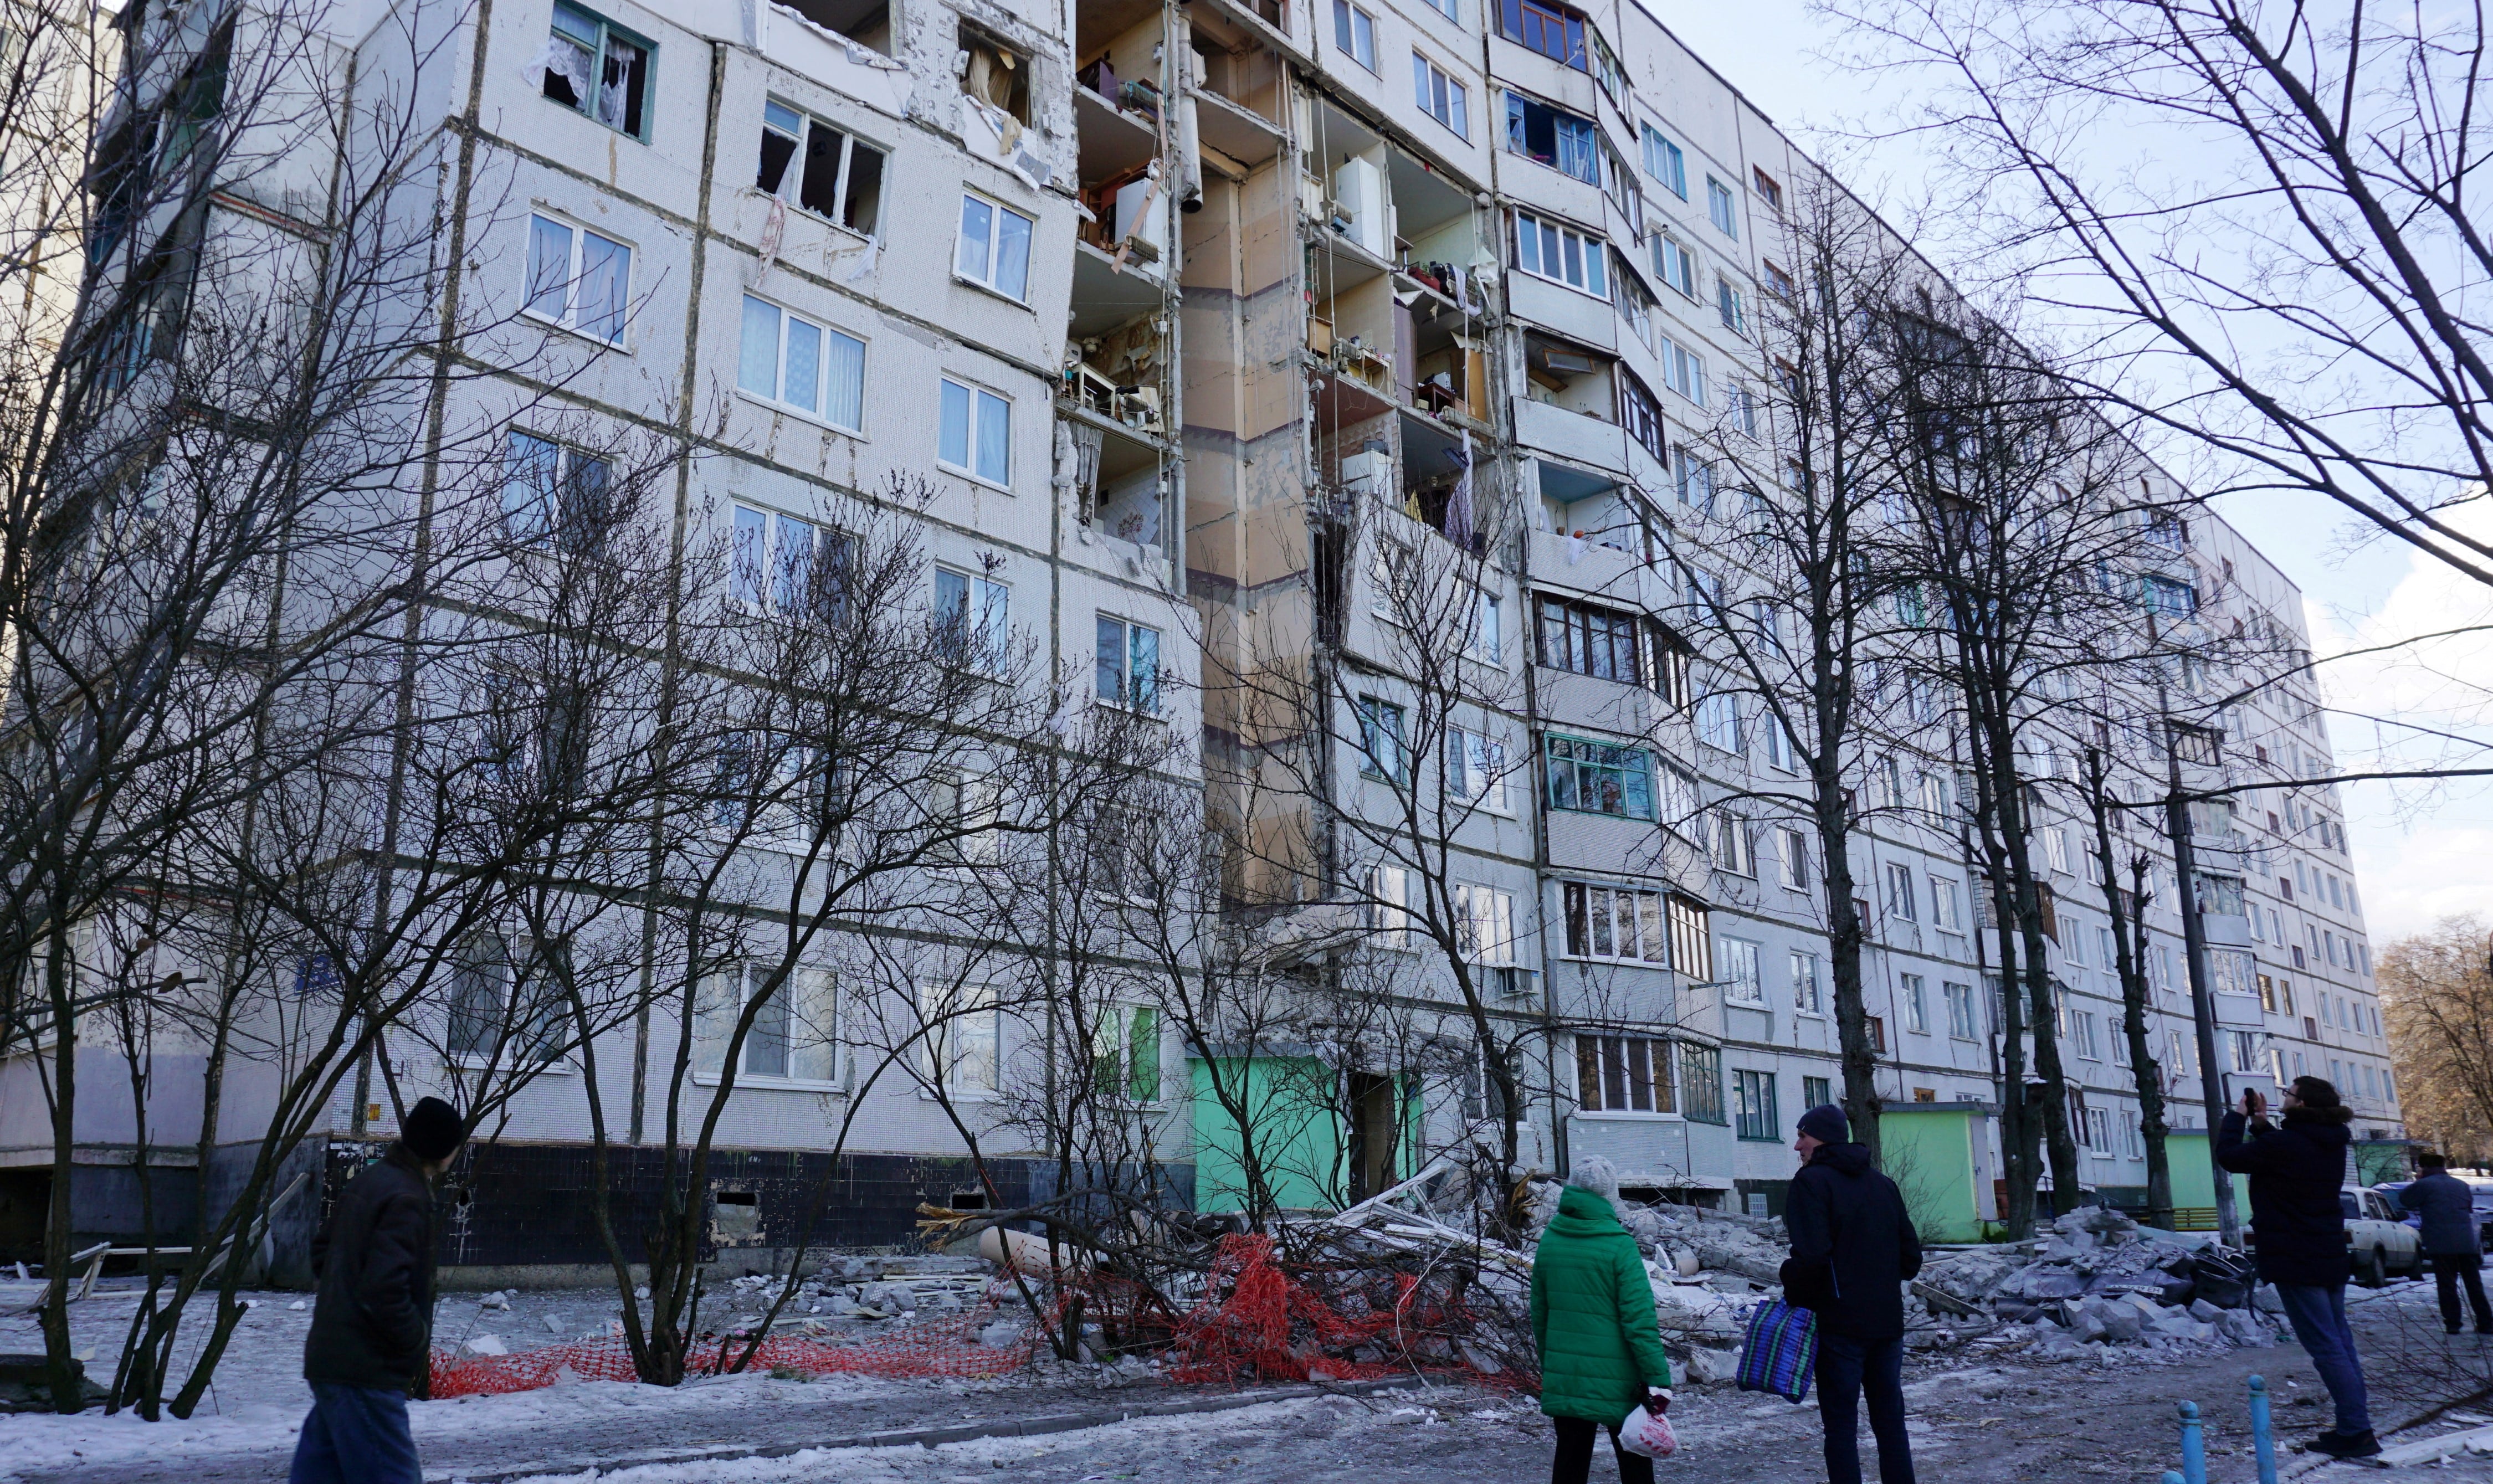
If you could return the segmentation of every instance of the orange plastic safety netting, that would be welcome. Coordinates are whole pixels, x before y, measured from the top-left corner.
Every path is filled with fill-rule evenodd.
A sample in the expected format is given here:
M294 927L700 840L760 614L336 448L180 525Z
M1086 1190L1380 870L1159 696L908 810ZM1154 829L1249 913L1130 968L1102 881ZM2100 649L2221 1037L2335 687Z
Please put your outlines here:
M1529 1378L1510 1362L1495 1308L1468 1284L1385 1266L1286 1262L1267 1235L1246 1234L1221 1238L1202 1302L1181 1317L1170 1338L1173 1380L1189 1381L1254 1380L1362 1380L1421 1371L1467 1372L1495 1382L1519 1383Z
M788 1371L808 1375L851 1373L888 1378L981 1378L1002 1375L1027 1363L1032 1350L1027 1340L1004 1346L982 1345L978 1333L998 1317L994 1306L981 1304L963 1316L918 1323L850 1344L784 1334L765 1339L744 1369L752 1372ZM432 1358L430 1394L436 1398L502 1394L540 1388L568 1380L636 1380L637 1374L627 1341L618 1335L556 1344L508 1355L459 1356L436 1350ZM742 1357L747 1341L742 1335L706 1336L696 1341L686 1360L692 1375L720 1375Z
M1042 1285L1054 1328L1102 1323L1123 1350L1164 1352L1169 1380L1181 1382L1372 1379L1420 1371L1468 1374L1497 1384L1530 1384L1532 1357L1510 1334L1515 1317L1461 1275L1362 1264L1286 1261L1268 1235L1222 1236L1199 1301L1178 1313L1144 1284L1088 1272ZM849 1373L897 1379L995 1377L1026 1364L1041 1337L1036 1326L1003 1347L981 1343L980 1333L1019 1303L989 1297L959 1317L916 1323L849 1344L791 1335L766 1339L743 1369L819 1375ZM462 1357L435 1352L431 1393L436 1398L526 1391L571 1380L635 1380L637 1375L626 1340L616 1336L556 1344L510 1355ZM690 1375L715 1375L735 1367L748 1342L741 1336L711 1336L699 1340L687 1359Z

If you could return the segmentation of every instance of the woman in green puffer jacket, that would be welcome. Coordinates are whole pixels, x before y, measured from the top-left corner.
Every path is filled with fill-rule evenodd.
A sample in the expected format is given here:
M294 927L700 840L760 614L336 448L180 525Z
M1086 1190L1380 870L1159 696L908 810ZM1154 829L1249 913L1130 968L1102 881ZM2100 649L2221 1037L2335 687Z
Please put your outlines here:
M1541 1410L1552 1418L1558 1443L1551 1484L1584 1484L1598 1428L1609 1429L1623 1484L1651 1484L1652 1461L1617 1447L1618 1427L1639 1404L1659 1414L1669 1403L1670 1368L1662 1345L1650 1284L1636 1243L1604 1195L1571 1183L1538 1245L1532 1276L1531 1314L1542 1368Z

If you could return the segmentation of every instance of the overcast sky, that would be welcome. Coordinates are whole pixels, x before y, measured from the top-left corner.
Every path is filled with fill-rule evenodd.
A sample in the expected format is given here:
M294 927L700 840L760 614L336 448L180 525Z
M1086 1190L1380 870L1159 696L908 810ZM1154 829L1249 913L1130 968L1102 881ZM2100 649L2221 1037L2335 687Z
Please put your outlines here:
M1921 196L1926 164L1908 144L1861 142L1893 117L1896 101L1833 60L1842 40L1803 0L1745 0L1737 5L1640 2L1818 159L1838 163L1848 185L1881 203L1909 202ZM2314 497L2242 497L2220 504L2221 512L2301 587L2317 652L2327 654L2474 621L2493 623L2493 593L2434 568L2418 571L2401 547L2363 539L2335 505ZM2347 787L2349 833L2374 947L2461 910L2493 915L2493 781L2431 787L2375 783ZM2464 712L2466 687L2448 676L2493 687L2493 643L2478 638L2433 647L2391 665L2363 661L2323 670L2324 690L2332 703L2365 715L2388 711L2482 733L2481 717ZM2377 732L2371 722L2339 715L2330 724L2342 767L2358 766L2373 755Z

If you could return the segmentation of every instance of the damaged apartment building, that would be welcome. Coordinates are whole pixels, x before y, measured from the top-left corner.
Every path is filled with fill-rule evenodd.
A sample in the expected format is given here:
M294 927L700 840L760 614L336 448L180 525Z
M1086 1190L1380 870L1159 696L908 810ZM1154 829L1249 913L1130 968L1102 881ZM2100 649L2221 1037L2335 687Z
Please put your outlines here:
M1820 887L1796 825L1747 804L1791 769L1751 697L1706 695L1704 638L1670 627L1685 595L1655 543L1734 569L1741 549L1688 452L1756 404L1757 296L1780 291L1783 194L1818 168L1636 0L1577 8L1533 0L501 0L444 13L426 103L471 148L445 154L443 205L489 180L503 205L474 223L475 291L507 297L560 372L523 371L563 414L510 434L558 469L583 421L688 440L684 516L812 549L833 505L922 474L929 593L1031 644L1049 670L1099 675L1100 700L1149 701L1221 779L1207 809L1250 861L1239 874L1267 905L1388 904L1416 885L1351 846L1339 822L1391 805L1367 769L1415 703L1385 596L1397 551L1460 550L1478 564L1463 663L1484 678L1454 750L1486 773L1448 866L1493 1016L1534 1046L1523 1163L1548 1171L1596 1152L1649 1197L1779 1212L1793 1118L1840 1090ZM2332 1076L2374 1142L2402 1136L2338 799L2329 785L2284 782L2200 822L2225 1073ZM1995 1216L1997 1046L1974 882L1947 797L1956 765L1939 756L1888 761L1897 792L1931 804L1885 815L1860 837L1852 872L1871 907L1865 967L1882 1096L1962 1151L1979 1217ZM820 1242L901 1242L918 1205L964 1200L958 1134L901 1080L852 1087L835 1047L750 1049L711 1161L720 1254L792 1240L835 1123L856 1111ZM443 1261L497 1269L603 1261L579 1202L591 1169L577 1078L546 1075L498 1118ZM2060 1034L2088 1182L2106 1201L2140 1202L2146 1168L2080 819L2041 830L2057 904ZM1320 1068L1339 1093L1288 1205L1338 1205L1405 1176L1480 1116L1480 1090L1350 1048ZM1129 1049L1174 1190L1208 1211L1234 1198L1233 1140L1177 1037L1144 1018ZM2165 578L2190 589L2183 617L2243 619L2300 640L2301 596L2238 535L2206 515L2176 526ZM2241 707L2222 766L2325 778L2330 752L2315 696L2298 681ZM131 1118L99 1093L75 1171L80 1239L130 1236ZM2179 926L2167 894L2151 912L2157 1043L2185 1104L2199 1083ZM0 1154L16 1210L52 1175L39 1095L21 1057L0 1071ZM608 1036L597 1065L636 1133L656 1121L670 1055L665 1024ZM331 1181L392 1131L381 1078L369 1067L343 1081L321 1126ZM1328 764L1268 767L1257 676L1307 683ZM448 1084L412 1038L396 1050L403 1095ZM315 1210L309 1181L277 1225L299 1234ZM1044 1194L1051 1174L1035 1156L1018 1194ZM197 1135L157 1118L166 1148Z

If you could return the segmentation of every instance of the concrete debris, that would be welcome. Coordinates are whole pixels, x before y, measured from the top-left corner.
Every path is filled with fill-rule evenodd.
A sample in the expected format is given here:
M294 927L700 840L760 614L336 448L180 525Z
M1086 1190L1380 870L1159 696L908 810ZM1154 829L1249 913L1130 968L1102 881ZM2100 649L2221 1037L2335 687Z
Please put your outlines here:
M2261 1314L2274 1312L2272 1296L2251 1292L2247 1261L2203 1233L2176 1233L2146 1227L2111 1208L2091 1207L2060 1217L2046 1234L2029 1242L1935 1253L1912 1288L1910 1306L1931 1321L1934 1340L1954 1321L1987 1315L2006 1325L2002 1337L2027 1336L2038 1353L2050 1355L2085 1347L2223 1343L2247 1349L2274 1344L2275 1335Z

